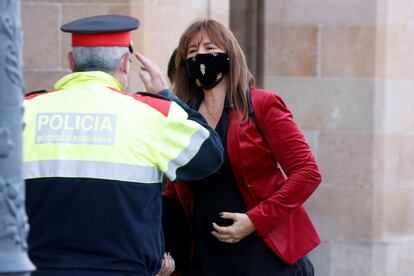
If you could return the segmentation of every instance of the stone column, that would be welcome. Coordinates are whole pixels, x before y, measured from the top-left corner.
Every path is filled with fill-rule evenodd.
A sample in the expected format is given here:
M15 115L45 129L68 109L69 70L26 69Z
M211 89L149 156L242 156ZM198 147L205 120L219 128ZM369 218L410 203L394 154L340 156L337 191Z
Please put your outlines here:
M20 21L20 1L10 0L0 1L0 275L29 275L34 268L27 255L27 246L26 239L29 228L25 211L24 202L25 193L21 170L22 156L22 108L23 88L21 52L22 44L22 35Z
M258 86L263 86L263 67L264 57L263 53L264 45L264 28L265 24L264 19L264 0L231 0L230 3L231 8L230 11L230 28L235 35L245 54L247 63L250 71L255 77Z

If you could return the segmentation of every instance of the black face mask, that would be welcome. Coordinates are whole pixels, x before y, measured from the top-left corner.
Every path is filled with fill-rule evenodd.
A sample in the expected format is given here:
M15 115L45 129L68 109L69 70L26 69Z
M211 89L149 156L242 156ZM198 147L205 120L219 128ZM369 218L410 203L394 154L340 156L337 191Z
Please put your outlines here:
M186 60L186 66L189 76L195 83L199 87L205 90L210 90L220 83L223 78L225 74L229 72L230 66L229 56L225 53L211 52L213 53L208 53L198 54L193 57Z

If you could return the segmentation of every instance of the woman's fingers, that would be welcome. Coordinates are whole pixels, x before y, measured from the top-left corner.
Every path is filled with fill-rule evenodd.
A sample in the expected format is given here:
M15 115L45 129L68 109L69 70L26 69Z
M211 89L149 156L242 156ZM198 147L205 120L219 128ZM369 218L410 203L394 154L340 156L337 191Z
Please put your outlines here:
M225 212L221 212L220 214L220 218L221 217L225 219L227 219L236 220L237 218L238 213L237 215L237 213Z
M240 241L240 239L236 237L229 235L225 234L221 234L215 231L210 232L220 241L226 243L235 243L239 241Z
M231 236L227 234L223 234L216 231L211 231L211 232L215 237L221 241L223 241L233 238L232 236L231 238Z
M234 227L230 226L224 227L219 226L215 223L213 223L213 227L214 229L211 233L218 239L223 242L225 242L239 240L236 234L232 228Z
M240 241L240 240L254 232L255 228L249 217L246 214L240 213L221 212L220 215L222 218L229 219L233 220L233 224L229 226L220 226L213 222L212 225L214 230L211 233L218 239L223 242L227 242L231 243Z
M212 224L214 229L215 230L220 233L230 233L231 231L231 226L225 226L227 227L220 226L213 222Z

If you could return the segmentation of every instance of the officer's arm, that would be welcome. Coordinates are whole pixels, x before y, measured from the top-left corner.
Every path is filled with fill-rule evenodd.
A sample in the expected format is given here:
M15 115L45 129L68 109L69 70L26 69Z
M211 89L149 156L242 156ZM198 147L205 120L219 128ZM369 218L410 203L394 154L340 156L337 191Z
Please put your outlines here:
M158 93L161 95L177 103L188 115L188 120L195 121L207 131L208 137L200 146L197 152L191 160L186 164L178 168L176 172L176 181L185 181L201 179L217 171L222 164L224 151L220 138L213 128L211 128L205 119L201 114L190 107L167 89L166 89Z
M195 121L207 129L216 136L217 136L218 141L220 141L220 139L216 132L211 128L204 117L198 112L190 107L184 102L181 100L174 94L168 89L161 90L158 94L168 99L177 103L188 115L188 119L191 120Z
M160 166L170 180L185 181L197 180L205 177L217 171L220 167L223 161L223 155L224 151L219 137L215 131L211 128L201 114L192 109L167 89L160 69L158 65L148 58L136 52L135 57L141 62L143 71L140 71L140 76L148 92L159 94L173 101L169 113L177 113L175 114L170 114L169 123L165 126L163 140L170 143L173 149L181 146L182 151L171 153L164 150L160 152ZM191 137L186 135L191 133Z
M162 131L159 136L160 148L158 161L160 168L170 180L181 181L191 181L203 178L217 171L223 163L223 147L220 139L218 135L206 122L202 115L190 108L169 92L163 92L164 96L175 99L183 105L185 109L174 101L170 102L168 114L163 124Z
M188 115L188 118L197 122L203 126L207 129L212 130L202 115L188 106L185 102L182 101L174 94L168 89L164 80L159 66L150 59L137 52L134 53L134 54L138 61L142 62L142 67L143 71L140 71L140 77L144 84L147 92L160 95L166 98L177 103L180 107L184 109Z

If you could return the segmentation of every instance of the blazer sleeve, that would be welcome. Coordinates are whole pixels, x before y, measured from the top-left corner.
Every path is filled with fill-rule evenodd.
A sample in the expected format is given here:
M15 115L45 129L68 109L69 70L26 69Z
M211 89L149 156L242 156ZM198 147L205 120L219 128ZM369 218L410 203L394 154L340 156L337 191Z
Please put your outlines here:
M256 119L262 130L269 148L276 160L277 160L287 176L285 183L268 198L260 203L250 210L247 213L255 226L259 235L263 235L288 218L294 212L302 206L319 185L321 181L321 175L313 154L302 133L294 121L292 115L281 98L277 95L272 93L265 93L265 96L255 108Z
M165 188L163 192L163 196L173 199L178 200L178 196L176 191L175 188L174 183L168 180L166 182Z

